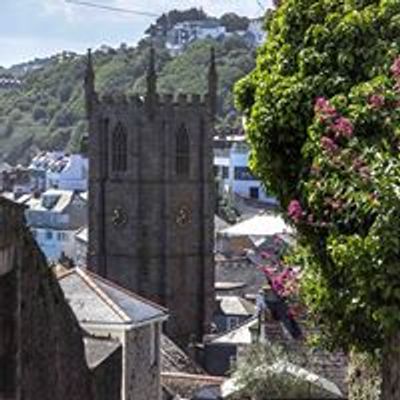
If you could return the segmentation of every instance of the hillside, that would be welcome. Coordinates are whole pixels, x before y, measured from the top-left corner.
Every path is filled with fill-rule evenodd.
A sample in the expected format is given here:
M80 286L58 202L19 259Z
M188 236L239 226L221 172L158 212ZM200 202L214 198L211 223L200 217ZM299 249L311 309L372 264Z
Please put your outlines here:
M21 89L13 91L0 91L0 158L11 163L26 162L30 155L40 149L66 149L72 151L78 149L82 135L86 130L82 87L85 57L71 53L63 53L45 60L40 60L40 66L36 67L38 61L32 64L35 68L26 68L30 63L14 67L14 71L26 70L25 74L21 77L23 84ZM194 42L182 55L172 59L162 44L156 46L160 93L183 92L204 94L206 89L206 78L209 59L209 48L215 46L220 78L219 94L222 100L219 109L219 129L236 124L236 115L233 111L232 88L235 81L253 69L254 51L244 40L236 35L222 40L215 41L210 39ZM150 43L148 39L141 41L135 49L123 45L115 50L104 46L94 53L94 60L97 88L99 92L111 91L140 92L144 91L145 73Z

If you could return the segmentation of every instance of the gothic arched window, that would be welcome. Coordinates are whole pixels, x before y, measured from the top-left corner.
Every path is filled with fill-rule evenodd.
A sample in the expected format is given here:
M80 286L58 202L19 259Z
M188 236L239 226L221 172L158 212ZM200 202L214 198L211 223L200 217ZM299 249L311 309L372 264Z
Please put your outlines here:
M190 145L189 136L184 126L182 125L178 132L176 136L176 174L179 176L188 176L190 171Z
M118 123L113 133L112 138L112 172L123 172L127 170L127 134L122 124Z

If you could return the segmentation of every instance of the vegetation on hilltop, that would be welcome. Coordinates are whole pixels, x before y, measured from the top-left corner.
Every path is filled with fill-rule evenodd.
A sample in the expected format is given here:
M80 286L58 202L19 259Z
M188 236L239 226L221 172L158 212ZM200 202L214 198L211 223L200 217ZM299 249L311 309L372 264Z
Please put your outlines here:
M0 91L0 138L1 158L12 163L27 161L31 153L41 149L65 149L72 151L79 148L81 138L86 129L82 84L86 58L69 52L44 61L40 69L29 69L23 79L23 88L16 91ZM182 92L204 94L207 86L206 81L210 47L215 46L220 78L219 93L221 97L220 115L229 115L224 119L220 119L219 125L221 129L234 125L237 118L233 111L232 88L236 80L250 71L254 66L254 52L243 39L233 36L221 41L204 40L196 42L181 55L172 59L162 44L156 44L157 66L159 77L159 92L164 93L182 91ZM143 93L145 89L145 75L150 43L148 39L143 39L134 49L124 44L117 49L102 48L94 53L94 63L96 75L96 86L99 92L122 91L130 93L136 92Z

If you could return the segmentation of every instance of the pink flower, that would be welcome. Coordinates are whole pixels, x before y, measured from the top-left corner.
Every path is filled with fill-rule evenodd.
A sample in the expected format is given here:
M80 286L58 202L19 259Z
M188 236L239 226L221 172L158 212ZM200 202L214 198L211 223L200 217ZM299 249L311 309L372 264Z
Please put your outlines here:
M265 251L261 253L261 257L265 259L268 259L273 257L274 255L273 253L268 251Z
M397 57L394 61L390 69L391 72L396 79L400 78L400 57Z
M318 97L315 102L314 108L314 112L317 114L322 114L322 118L319 120L322 122L328 117L334 117L336 114L336 110L329 102L326 98L322 97Z
M271 278L273 276L274 272L275 272L273 268L269 267L264 267L263 270L264 274L268 277Z
M300 203L298 200L293 200L289 203L288 210L288 215L293 221L297 223L302 217L304 213Z
M283 241L283 239L278 235L280 234L276 234L274 235L273 236L273 241L274 245L281 245Z
M384 96L375 94L374 94L370 96L368 100L368 104L373 108L375 109L379 109L383 107L385 103L385 99Z
M338 147L336 143L330 138L326 136L322 136L320 141L321 147L326 151L330 153L333 153L337 151Z
M334 124L332 124L331 128L334 133L335 131L335 136L338 137L343 136L347 138L351 138L352 137L354 128L352 123L348 118L342 117L338 117L340 118L337 118Z

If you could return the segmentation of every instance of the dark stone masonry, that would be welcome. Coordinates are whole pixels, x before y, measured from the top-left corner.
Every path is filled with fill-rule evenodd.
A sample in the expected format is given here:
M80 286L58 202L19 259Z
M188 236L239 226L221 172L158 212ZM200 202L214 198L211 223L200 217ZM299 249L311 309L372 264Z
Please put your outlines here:
M25 224L23 207L0 197L0 400L92 400L99 399L116 400L120 398L121 355L119 347L109 351L111 364L102 358L102 362L90 367L86 360L94 358L93 351L99 352L100 347L92 344L89 350L93 354L85 354L84 335L44 257ZM106 389L97 379L103 379L99 368L116 371L108 380Z
M94 76L90 53L85 83L86 103L89 122L89 149L90 171L89 196L89 252L88 267L96 273L168 308L170 315L166 330L172 339L183 345L194 339L200 340L203 334L208 331L213 312L214 286L213 242L214 238L214 184L212 162L212 137L216 100L217 78L214 55L212 54L208 78L209 92L207 97L180 95L174 97L169 95L161 96L157 95L154 51L151 50L147 79L147 93L144 97L117 95L99 97L95 91Z

